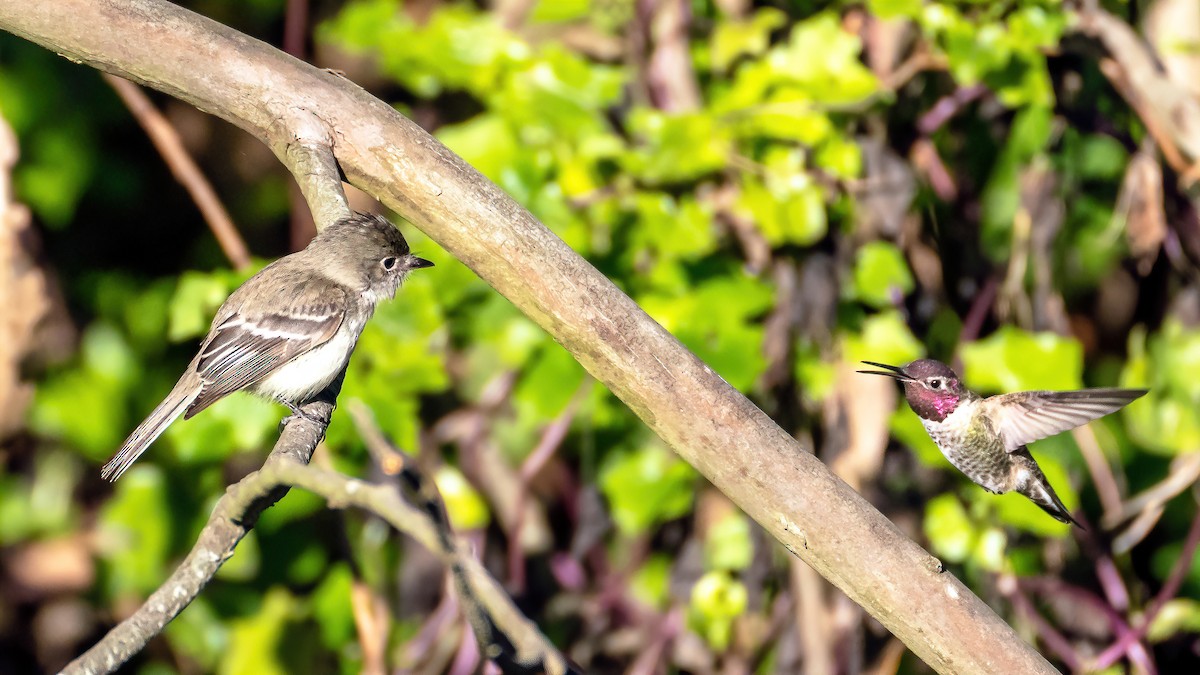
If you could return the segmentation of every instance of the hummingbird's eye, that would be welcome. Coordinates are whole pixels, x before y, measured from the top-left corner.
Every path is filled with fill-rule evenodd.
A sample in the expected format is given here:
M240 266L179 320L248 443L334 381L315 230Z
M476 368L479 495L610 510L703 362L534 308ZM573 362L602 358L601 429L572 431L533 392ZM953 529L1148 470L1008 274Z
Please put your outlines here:
M398 259L390 256L385 258L381 262L381 264L385 270L389 271L393 270L396 266Z
M938 389L942 388L942 380L938 378L931 378L928 382L930 387L933 389Z

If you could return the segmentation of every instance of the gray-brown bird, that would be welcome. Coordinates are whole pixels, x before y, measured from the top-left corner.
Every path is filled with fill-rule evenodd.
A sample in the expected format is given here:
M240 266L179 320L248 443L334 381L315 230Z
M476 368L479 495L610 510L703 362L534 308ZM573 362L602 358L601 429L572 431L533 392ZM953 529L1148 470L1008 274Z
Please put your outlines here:
M104 478L115 481L181 414L188 419L232 392L246 390L286 405L294 415L304 416L299 407L329 386L345 368L361 334L379 302L392 298L411 270L433 266L431 262L411 254L408 243L396 227L380 215L355 214L326 227L303 250L276 260L246 281L222 303L198 352L170 393L132 433L101 471Z
M863 361L885 370L857 372L892 377L903 384L908 405L917 413L930 437L950 463L984 489L997 494L1015 491L1027 497L1057 520L1082 527L1066 509L1027 448L1027 444L1071 429L1116 411L1148 392L1144 389L1099 388L1069 391L1029 391L983 397L963 387L957 374L947 365L932 359L921 359L902 367Z

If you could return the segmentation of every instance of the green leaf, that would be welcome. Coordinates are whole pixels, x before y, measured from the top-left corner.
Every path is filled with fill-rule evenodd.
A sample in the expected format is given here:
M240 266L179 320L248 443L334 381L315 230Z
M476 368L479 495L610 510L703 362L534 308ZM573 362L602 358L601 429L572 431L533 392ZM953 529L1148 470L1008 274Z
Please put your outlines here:
M664 609L670 600L669 591L672 562L671 556L663 554L653 554L645 562L632 576L629 583L630 594L639 601L650 607L657 609Z
M556 343L549 343L531 361L514 390L514 400L521 416L543 421L556 417L564 411L582 383L586 374L581 365L564 349Z
M223 618L202 594L188 605L175 619L168 623L163 632L172 648L195 662L203 669L210 672L214 670L219 660L228 647L229 639L229 631L223 623Z
M689 625L699 632L716 651L723 651L728 648L732 635L732 623L734 619L744 613L748 605L748 592L744 584L723 571L710 571L703 575L693 586L689 608Z
M246 393L235 393L218 401L200 415L188 420L179 419L167 429L156 447L168 442L174 451L174 457L186 465L197 465L221 461L240 451L251 451L265 454L277 432L278 423L286 413L282 407Z
M1122 177L1129 162L1128 152L1118 140L1106 135L1090 135L1081 139L1074 162L1075 168L1083 178L1090 179L1115 181Z
M141 373L130 346L116 329L104 322L94 322L83 335L79 363L46 379L38 389L30 417L30 425L39 435L61 438L72 446L84 451L89 458L98 460L108 457L127 431L124 401L136 384L136 379Z
M867 7L870 12L877 17L884 20L900 18L915 18L920 16L923 3L922 0L868 0Z
M483 529L490 523L490 512L486 502L458 469L444 464L437 469L434 478L437 487L442 496L452 527L458 532Z
M892 244L884 241L874 241L866 244L858 251L855 264L852 293L857 298L874 307L881 308L897 305L916 286L906 260L900 250Z
M504 182L506 174L519 159L522 149L514 131L505 119L495 113L484 113L458 124L446 125L438 130L437 135L439 140L486 176L494 181Z
M787 18L783 12L775 8L767 7L757 10L749 19L734 19L719 22L713 32L711 42L711 69L723 72L738 59L744 56L756 56L763 53L768 47L771 32L786 24Z
M237 286L247 277L243 274L229 271L217 272L201 272L189 271L182 274L170 303L168 323L168 340L175 342L206 335L217 309Z
M1189 598L1175 598L1167 602L1155 617L1148 630L1147 637L1153 643L1163 642L1184 633L1200 633L1200 601Z
M637 220L631 234L631 244L634 251L651 253L665 261L692 260L711 253L716 247L717 242L713 214L710 207L702 205L692 197L675 198L665 193L639 191L634 199Z
M284 589L276 587L268 590L260 608L255 615L234 621L231 625L229 647L220 662L217 672L223 675L287 675L289 670L281 658L281 646L289 624L300 609L298 601Z
M753 560L754 549L749 520L740 511L730 510L720 520L711 524L704 542L705 559L708 569L736 571L746 569Z
M831 175L841 179L849 180L861 176L863 169L863 162L861 150L858 144L853 140L840 135L831 135L826 141L819 146L814 156L814 160L816 165Z
M591 10L591 0L537 0L534 4L528 20L535 23L547 23L572 21L586 18Z
M1004 326L988 337L963 345L961 353L964 364L964 380L969 388L991 392L1009 392L1027 390L1065 390L1082 388L1082 348L1078 341L1051 333L1030 333L1011 326Z
M1128 425L1129 435L1139 446L1156 453L1169 456L1193 451L1200 446L1200 421L1194 413L1200 405L1200 384L1190 374L1200 367L1200 335L1184 326L1176 319L1168 318L1157 334L1148 338L1144 326L1131 331L1129 339L1129 356L1121 378L1121 385L1129 387L1149 387L1150 393L1122 410L1121 415Z
M928 503L925 510L924 530L936 555L953 563L961 563L967 560L975 544L975 531L962 505L954 495L944 494L935 498Z
M1006 560L1007 536L1002 528L990 527L981 532L977 538L972 553L972 559L979 564L982 568L991 572L1000 572L1005 568Z
M100 515L100 526L103 536L104 547L99 554L108 564L110 593L115 596L146 594L156 588L164 577L164 568L172 536L168 487L162 472L157 466L140 464L134 466L116 485L115 495L104 505Z
M665 521L680 517L691 510L694 494L695 470L671 452L657 445L647 445L638 450L611 453L606 457L599 476L599 485L609 503L614 521L621 532L628 536L639 534Z
M530 58L530 48L490 16L463 5L447 5L432 13L427 21L419 24L393 0L367 0L351 3L342 9L334 20L320 27L317 36L320 41L332 42L354 53L373 53L386 73L420 96L433 97L446 90L465 90L482 96L494 89L497 79L506 68L518 65Z
M741 390L749 390L767 365L762 352L763 327L757 317L771 306L772 290L756 278L740 275L715 277L694 287L693 292L680 295L656 294L638 298L640 304L647 312L732 385Z
M78 526L78 509L74 497L82 474L78 458L64 451L43 450L34 456L33 471L27 475L16 474L7 476L0 472L0 545L11 544L38 537L51 537L65 534Z
M337 563L331 566L312 593L312 613L318 624L323 644L329 649L337 649L354 639L356 632L351 599L353 575L347 563Z
M770 51L766 62L776 80L776 86L787 86L802 93L805 98L827 104L847 104L861 101L876 93L879 87L877 79L860 59L861 43L856 35L844 30L836 14L825 12L795 24L788 41Z
M805 172L796 172L787 177L782 176L767 183L748 177L744 179L741 192L735 205L735 212L753 221L773 247L786 244L807 245L815 243L825 236L828 226L824 194Z
M260 574L262 554L256 533L252 530L240 541L232 556L221 567L217 572L216 578L228 581L252 581Z
M1012 234L1012 224L1020 203L1020 192L1018 177L1022 168L1041 156L1050 140L1053 129L1053 110L1048 106L1030 106L1020 109L1015 115L1005 146L993 166L981 197L980 208L984 250L993 261L1006 262L1010 254Z
M667 114L651 109L642 108L634 111L629 118L630 132L642 141L626 158L626 168L631 174L652 185L667 184L693 180L724 168L729 159L732 147L730 134L725 127L717 125L713 117L704 113Z
M842 339L842 351L848 361L855 363L863 361L872 361L891 364L904 365L923 356L924 348L912 333L898 310L890 310L869 316L858 333L845 333Z

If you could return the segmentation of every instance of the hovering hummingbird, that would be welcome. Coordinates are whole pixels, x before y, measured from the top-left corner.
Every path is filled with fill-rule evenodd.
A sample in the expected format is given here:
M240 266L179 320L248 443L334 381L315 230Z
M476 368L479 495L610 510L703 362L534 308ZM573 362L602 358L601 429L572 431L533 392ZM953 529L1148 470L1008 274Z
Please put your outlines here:
M948 460L974 482L990 492L998 494L1015 491L1028 498L1057 520L1082 527L1068 512L1026 447L1028 443L1066 431L1116 411L1148 392L1144 389L1099 388L1071 391L1029 391L983 397L963 387L957 374L948 366L934 359L921 359L902 367L863 361L885 371L860 370L859 373L890 376L903 384L908 405L918 414L928 434Z

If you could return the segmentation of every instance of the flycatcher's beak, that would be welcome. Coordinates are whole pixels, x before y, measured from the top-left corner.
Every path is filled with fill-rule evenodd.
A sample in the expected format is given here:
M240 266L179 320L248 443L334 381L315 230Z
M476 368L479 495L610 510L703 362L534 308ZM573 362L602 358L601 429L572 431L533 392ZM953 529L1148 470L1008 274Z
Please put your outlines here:
M887 376L902 382L914 381L912 377L907 374L902 368L880 363L863 361L865 364L885 369L885 371L861 370L855 371L864 374L871 374Z
M408 267L411 269L416 269L433 267L434 263L428 260L415 256L409 255L409 263Z

